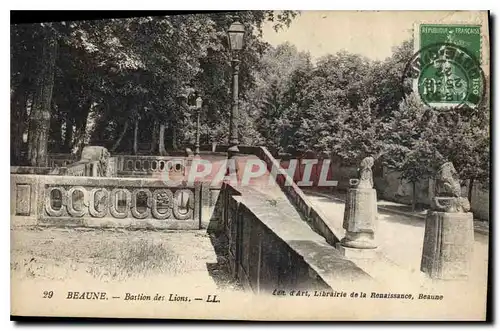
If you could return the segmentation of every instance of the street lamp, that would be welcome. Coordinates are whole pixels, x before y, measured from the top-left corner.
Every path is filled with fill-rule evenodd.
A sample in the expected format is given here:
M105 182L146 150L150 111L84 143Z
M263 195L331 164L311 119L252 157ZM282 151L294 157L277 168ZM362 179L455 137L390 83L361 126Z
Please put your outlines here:
M195 155L198 156L200 151L200 113L202 106L203 101L201 97L198 97L196 100L196 111L197 119L196 134L195 151Z
M239 22L235 22L228 28L228 34L229 44L232 55L231 59L233 68L232 87L232 109L230 119L230 127L228 156L231 157L232 153L239 151L238 146L239 142L237 121L238 117L238 85L239 63L240 63L239 56L239 51L243 48L245 30L243 24Z
M235 22L228 28L228 33L229 45L231 53L231 60L233 69L232 84L232 108L230 118L229 144L228 153L228 158L233 160L234 164L227 168L227 175L237 174L237 169L236 161L234 158L235 154L239 151L238 146L239 142L238 135L238 127L237 123L238 117L238 85L239 63L240 63L239 56L239 52L243 47L245 31L243 23Z

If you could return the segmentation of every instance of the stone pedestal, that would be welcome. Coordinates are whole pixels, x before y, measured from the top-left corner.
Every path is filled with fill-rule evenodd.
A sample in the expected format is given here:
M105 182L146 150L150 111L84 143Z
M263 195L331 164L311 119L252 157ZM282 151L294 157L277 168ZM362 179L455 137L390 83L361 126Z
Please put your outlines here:
M373 249L377 247L375 240L375 235L377 216L377 205L376 190L372 188L360 188L358 187L349 189L347 195L344 214L343 228L346 230L346 235L341 241L341 245L347 248L360 249Z
M341 242L336 244L335 248L346 258L355 260L358 259L372 259L376 258L379 251L379 249L375 248L365 249L367 248L361 248L363 249L343 246Z
M469 273L474 241L473 213L453 213L433 211L429 211L426 218L425 231L421 263L421 271L425 273L430 277L436 279L450 280L455 279L467 279Z
M98 165L96 163L92 163L91 166L91 172L90 176L95 177L99 177Z

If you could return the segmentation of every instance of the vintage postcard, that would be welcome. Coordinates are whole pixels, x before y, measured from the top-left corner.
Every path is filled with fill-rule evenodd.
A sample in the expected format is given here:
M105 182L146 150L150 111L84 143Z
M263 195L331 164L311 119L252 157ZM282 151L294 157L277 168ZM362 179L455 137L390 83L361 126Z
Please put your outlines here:
M490 48L488 11L291 11L169 12L136 16L63 13L58 20L11 12L11 156L10 161L11 319L21 316L218 320L314 321L439 320L483 321L487 318L490 203Z

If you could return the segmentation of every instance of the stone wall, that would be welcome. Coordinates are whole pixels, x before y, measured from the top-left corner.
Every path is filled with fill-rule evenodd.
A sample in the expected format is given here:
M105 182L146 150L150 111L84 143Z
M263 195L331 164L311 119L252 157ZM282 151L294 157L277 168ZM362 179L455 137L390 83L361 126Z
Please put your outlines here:
M490 189L488 186L478 183L474 183L472 191L471 204L471 209L475 217L480 219L490 221Z
M11 225L18 226L29 226L37 223L38 216L43 195L41 194L40 179L43 176L31 175L11 175L10 186L10 201L11 221Z
M186 182L172 182L168 187L163 181L155 179L84 177L29 175L11 175L11 218L16 225L33 224L52 226L103 227L147 228L164 229L200 229L203 223L201 209L201 186L199 182L189 186Z
M379 173L374 172L374 187L377 191L377 198L387 200L404 204L411 205L413 200L413 187L412 183L400 178L401 173L397 171L393 171L383 167ZM476 182L475 183L472 191L471 208L475 218L488 221L490 216L489 209L489 187ZM342 166L337 162L332 162L331 166L333 179L338 181L338 186L334 189L342 191L348 188L349 178L355 178L357 175L357 168ZM430 205L430 201L433 193L433 179L424 179L416 183L416 203L426 206ZM467 196L468 188L468 180L462 187L462 196Z
M332 178L338 182L336 187L332 188L335 190L339 190L343 191L348 189L350 187L349 180L351 178L358 178L358 174L357 167L353 166L343 166L337 162L332 161L331 168Z
M411 204L413 199L413 192L412 183L404 180L400 179L400 172L384 169L383 177L377 177L374 179L378 194L378 198L405 204ZM489 187L474 181L472 192L471 207L474 217L482 220L489 221ZM433 179L425 179L416 183L416 203L428 206L433 195L434 185ZM468 180L462 186L462 196L467 197L468 191Z
M216 204L218 203L221 190L221 186L212 185L210 181L201 182L201 209L202 217L201 228L209 228L209 226L218 227L218 224L213 224L219 221L215 215L216 211L216 207L220 208L221 206Z
M257 293L268 293L277 290L333 290L341 279L358 280L370 280L369 276L352 262L343 258L338 251L327 243L310 229L291 235L291 220L283 218L283 215L266 212L267 205L256 203L253 194L243 195L229 185L224 184L219 199L225 208L220 214L222 218L222 224L221 229L228 239L228 245L229 261L232 274L244 287ZM258 208L265 209L259 213Z
M413 183L400 179L401 173L397 171L391 171L385 168L384 168L381 176L376 176L374 179L374 185L377 190L378 198L405 204L412 204L413 196ZM432 183L430 183L429 178L416 183L415 189L417 197L416 202L419 204L430 205L430 192L432 192Z
M288 198L299 212L303 218L311 227L315 231L324 237L330 245L335 245L343 237L332 227L330 227L326 221L326 217L320 210L310 203L303 192L295 183L285 170L280 170L280 164L265 147L259 147L253 152L262 160L266 163L269 171L276 171L272 169L279 169L276 178L277 183Z

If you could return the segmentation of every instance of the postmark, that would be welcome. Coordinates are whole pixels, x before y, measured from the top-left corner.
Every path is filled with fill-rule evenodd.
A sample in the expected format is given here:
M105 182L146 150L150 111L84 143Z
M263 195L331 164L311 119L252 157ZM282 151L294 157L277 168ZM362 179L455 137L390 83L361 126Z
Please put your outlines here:
M407 89L412 89L420 98L423 103L435 108L448 109L462 107L475 108L479 106L484 98L485 88L485 77L477 58L465 48L451 43L435 43L424 47L414 54L406 66L402 78L402 85L405 89L405 93L412 92ZM408 84L408 79L411 79L411 84Z

